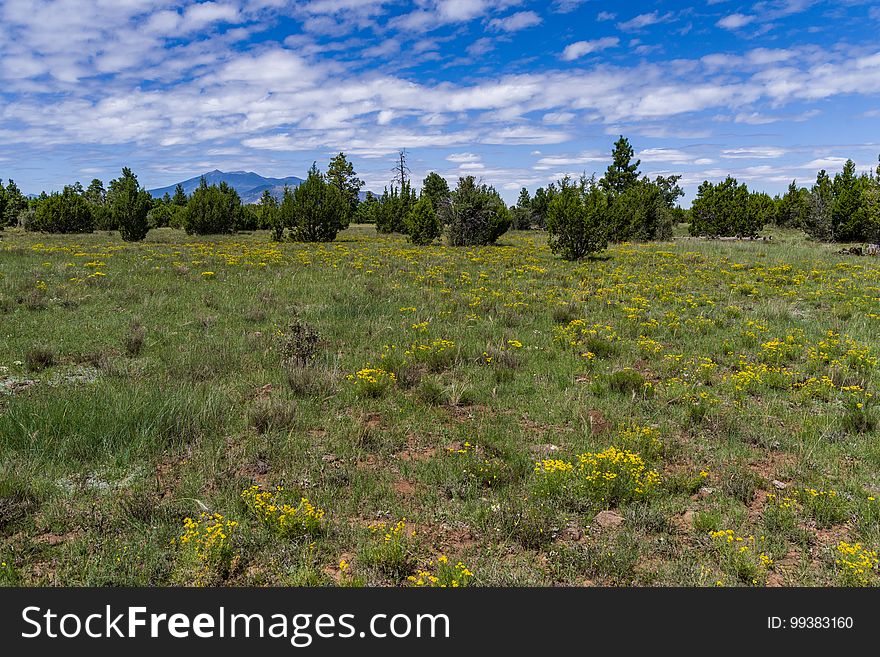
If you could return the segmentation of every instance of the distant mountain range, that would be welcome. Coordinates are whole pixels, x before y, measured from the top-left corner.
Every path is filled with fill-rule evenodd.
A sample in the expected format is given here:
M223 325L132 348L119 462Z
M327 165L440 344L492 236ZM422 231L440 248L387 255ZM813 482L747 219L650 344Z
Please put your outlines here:
M238 171L228 172L215 170L166 187L148 190L151 195L156 198L162 197L166 192L173 197L177 184L182 185L185 193L189 196L199 186L201 178L204 177L209 185L219 185L222 181L237 191L243 203L257 203L265 190L267 190L280 201L282 197L285 186L295 188L304 181L300 178L293 176L282 178L271 178L262 176L253 172Z
M203 176L209 185L219 185L222 181L237 191L243 204L258 203L264 191L268 189L273 196L280 202L282 199L285 186L294 188L302 183L303 179L293 176L282 178L271 178L262 176L253 172L238 171L228 172L216 170L161 188L147 190L155 198L160 198L166 194L174 195L177 184L182 185L185 193L189 196L199 185ZM366 198L366 192L362 191L359 196L362 201Z

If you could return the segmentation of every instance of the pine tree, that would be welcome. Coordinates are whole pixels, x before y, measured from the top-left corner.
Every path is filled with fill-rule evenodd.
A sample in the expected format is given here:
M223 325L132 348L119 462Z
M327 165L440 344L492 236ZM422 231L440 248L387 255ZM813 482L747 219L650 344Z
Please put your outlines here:
M94 205L101 206L105 204L106 200L106 192L103 183L100 179L95 178L90 183L84 194L87 200Z
M177 184L175 188L175 192L172 198L172 203L177 206L182 207L186 206L188 202L188 197L183 188L182 184Z
M357 209L360 191L365 182L357 177L352 163L348 161L344 153L342 151L330 161L325 180L338 189L348 206L348 212L347 223L350 223Z
M621 135L614 145L612 153L612 164L607 167L605 177L600 180L600 185L607 191L613 194L621 194L637 182L640 176L639 170L640 160L633 162L634 152L629 140Z
M520 192L516 206L511 208L512 222L513 228L517 230L528 230L532 227L533 219L532 200L527 189L523 187Z

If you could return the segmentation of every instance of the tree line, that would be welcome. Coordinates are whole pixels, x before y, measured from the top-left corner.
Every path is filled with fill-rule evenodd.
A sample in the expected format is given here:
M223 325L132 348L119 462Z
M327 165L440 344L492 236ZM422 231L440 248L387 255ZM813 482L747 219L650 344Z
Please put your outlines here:
M688 223L691 235L713 237L755 237L767 224L801 229L817 241L880 241L880 169L859 175L851 159L833 178L823 169L810 189L792 182L785 194L774 196L751 190L731 176L718 183L702 182L690 209L684 210L677 203L683 195L678 176L643 177L629 140L622 136L612 146L611 161L602 177L564 178L531 194L523 187L514 206L508 207L495 188L471 176L460 177L453 189L436 171L428 174L416 192L403 150L398 154L393 181L379 196L367 191L361 201L362 181L343 152L333 157L324 173L314 163L305 181L295 188L285 188L280 201L267 189L257 204L243 204L237 192L224 182L209 186L204 178L190 196L178 185L175 192L154 200L128 167L105 188L102 181L95 178L86 189L79 183L63 187L63 191L27 199L11 179L4 187L0 179L0 225L20 225L31 231L66 233L118 230L124 240L142 241L150 229L169 226L197 235L227 234L242 230L270 230L274 239L327 243L352 223L374 224L379 233L403 233L415 245L427 245L442 237L452 246L494 244L507 230L546 230L552 250L567 259L578 260L603 249L611 242L668 240L676 223Z

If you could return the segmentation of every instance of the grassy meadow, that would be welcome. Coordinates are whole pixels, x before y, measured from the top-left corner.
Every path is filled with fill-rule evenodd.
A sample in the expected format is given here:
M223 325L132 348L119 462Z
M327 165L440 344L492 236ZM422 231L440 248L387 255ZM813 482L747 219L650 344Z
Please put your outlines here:
M490 248L412 247L401 236L380 236L367 226L353 226L328 245L271 243L267 232L201 240L170 229L153 230L142 244L123 243L114 233L55 237L6 229L0 239L0 583L10 585L604 585L874 585L880 580L880 443L875 399L880 321L880 259L851 257L783 231L771 241L729 242L676 238L673 242L615 245L595 259L573 264L552 256L541 233L511 232Z

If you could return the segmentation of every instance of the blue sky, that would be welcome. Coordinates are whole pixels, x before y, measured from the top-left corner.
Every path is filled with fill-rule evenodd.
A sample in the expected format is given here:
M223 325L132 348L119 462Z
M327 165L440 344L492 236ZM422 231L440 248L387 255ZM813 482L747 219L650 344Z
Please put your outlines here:
M522 185L532 190L566 174L603 172L616 134L629 135L647 174L681 173L689 199L702 179L718 180L730 173L756 188L778 193L794 177L807 184L821 167L836 171L849 156L863 169L876 166L880 137L880 6L872 0L801 0L674 2L423 0L408 2L245 0L182 2L159 0L0 0L0 178L13 178L26 193L58 189L67 182L114 178L124 164L132 167L147 187L160 187L211 169L252 170L267 176L303 175L314 159L324 168L333 152L346 151L369 188L379 191L390 181L394 152L406 147L415 178L435 169L450 180L471 173L496 186L511 202Z

